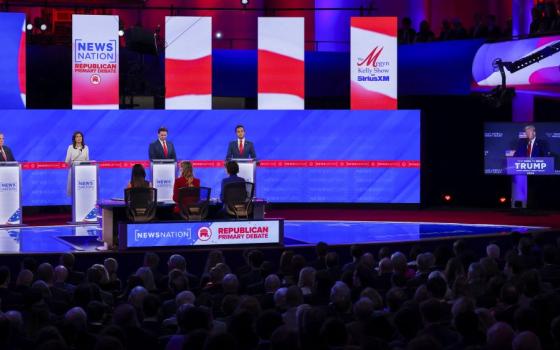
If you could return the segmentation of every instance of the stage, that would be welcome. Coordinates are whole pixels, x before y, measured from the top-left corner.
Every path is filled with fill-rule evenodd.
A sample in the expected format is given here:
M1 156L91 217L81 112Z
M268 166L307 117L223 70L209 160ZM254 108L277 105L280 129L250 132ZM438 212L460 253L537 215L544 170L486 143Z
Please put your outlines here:
M283 245L287 247L310 246L322 241L332 245L404 243L452 239L463 237L505 236L515 231L523 234L549 231L560 227L560 213L529 213L533 215L506 210L458 210L446 209L428 210L340 209L329 209L283 209L269 210L266 217L285 217ZM99 225L64 225L66 214L33 216L24 221L30 226L0 228L0 254L60 253L67 252L96 253L103 244L98 240L101 236L101 229ZM185 246L184 250L193 249Z

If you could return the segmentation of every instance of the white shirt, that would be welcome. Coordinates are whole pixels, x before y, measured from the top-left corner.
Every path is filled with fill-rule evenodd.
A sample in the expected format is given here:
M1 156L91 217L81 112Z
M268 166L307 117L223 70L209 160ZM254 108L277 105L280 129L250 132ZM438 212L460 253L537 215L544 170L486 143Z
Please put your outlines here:
M244 138L242 139L238 139L238 149L239 147L240 149L242 144L244 148L245 139Z
M162 148L165 148L164 144L164 142L166 146L166 141L161 141L160 139L160 143L162 146Z
M535 140L535 138L532 138L534 139L528 141L527 149L529 150L530 147L531 153L527 156L531 157L532 156L533 148Z

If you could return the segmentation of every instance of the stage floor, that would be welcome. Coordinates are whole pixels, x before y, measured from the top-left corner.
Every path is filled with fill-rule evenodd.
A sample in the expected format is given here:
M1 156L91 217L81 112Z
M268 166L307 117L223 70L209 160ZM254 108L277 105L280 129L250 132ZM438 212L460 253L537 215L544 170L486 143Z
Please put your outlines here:
M503 225L417 222L354 221L304 220L285 220L284 241L285 246L313 245L320 241L333 245L401 242L422 241L445 238L469 236L507 234L515 231L523 233L537 232L548 229L548 227ZM101 235L101 228L97 225L59 225L57 226L35 226L7 228L0 228L0 254L83 252L97 252L96 248L104 245L98 240Z

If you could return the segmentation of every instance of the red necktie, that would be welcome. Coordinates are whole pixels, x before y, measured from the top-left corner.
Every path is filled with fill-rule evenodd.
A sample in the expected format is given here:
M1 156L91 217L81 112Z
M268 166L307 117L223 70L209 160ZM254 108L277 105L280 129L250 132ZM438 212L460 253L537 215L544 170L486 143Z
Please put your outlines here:
M7 161L7 157L3 149L4 148L0 148L0 152L2 155L3 160L6 161Z
M168 149L165 141L163 141L163 147L164 157L167 158L168 156Z
M531 157L532 148L532 144L531 141L529 141L527 149L527 157Z
M239 146L239 151L240 155L243 155L244 148L243 145L243 141L240 141Z

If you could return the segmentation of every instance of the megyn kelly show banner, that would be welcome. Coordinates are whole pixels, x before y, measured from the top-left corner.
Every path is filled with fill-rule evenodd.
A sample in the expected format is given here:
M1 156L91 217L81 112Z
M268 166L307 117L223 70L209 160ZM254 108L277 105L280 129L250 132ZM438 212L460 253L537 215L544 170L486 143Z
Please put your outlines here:
M397 109L397 17L351 17L351 58L350 65L351 87L351 109L377 109L386 110Z
M119 20L118 16L84 15L72 15L73 26L72 35L73 54L72 63L72 101L73 109L119 109L119 46L118 40Z

